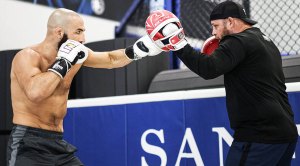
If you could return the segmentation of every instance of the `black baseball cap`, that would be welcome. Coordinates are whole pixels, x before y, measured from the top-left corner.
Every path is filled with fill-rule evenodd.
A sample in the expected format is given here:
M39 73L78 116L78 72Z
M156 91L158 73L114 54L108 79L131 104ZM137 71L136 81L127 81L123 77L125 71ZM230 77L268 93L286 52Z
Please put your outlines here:
M229 17L237 18L242 20L247 23L251 25L253 25L257 23L257 21L252 20L248 17L247 16L245 10L241 5L231 1L226 1L219 4L215 7L211 13L210 17L210 21L220 19L225 19Z

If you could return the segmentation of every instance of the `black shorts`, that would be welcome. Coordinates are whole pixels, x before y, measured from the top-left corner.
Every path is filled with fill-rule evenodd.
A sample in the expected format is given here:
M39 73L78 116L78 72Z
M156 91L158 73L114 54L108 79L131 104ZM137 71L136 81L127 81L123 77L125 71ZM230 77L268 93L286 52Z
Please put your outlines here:
M290 166L291 164L292 157L294 153L296 146L296 142L276 144L250 143L252 142L239 142L233 141L233 142L227 155L225 166L276 166Z
M77 150L74 146L66 142L63 138L62 133L35 128L18 125L14 125L8 142L7 151L7 166L56 166L60 165L69 166L80 166L84 165L81 162L74 154Z

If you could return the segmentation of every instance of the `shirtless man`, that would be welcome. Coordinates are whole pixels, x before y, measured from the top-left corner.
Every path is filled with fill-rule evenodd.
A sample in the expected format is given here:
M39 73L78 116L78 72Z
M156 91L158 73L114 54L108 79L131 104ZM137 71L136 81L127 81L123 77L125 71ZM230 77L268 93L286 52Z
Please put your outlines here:
M67 102L70 86L73 78L82 65L95 68L106 68L110 69L124 66L135 60L139 59L143 57L156 55L161 52L150 42L144 42L151 39L145 36L138 40L134 45L124 49L115 50L107 52L95 52L83 45L85 38L84 34L85 28L82 18L76 13L70 10L64 9L56 9L49 17L47 25L47 33L45 38L41 43L26 48L17 53L12 63L11 74L11 90L13 113L13 128L9 139L7 151L7 165L11 166L16 165L83 165L78 158L74 155L76 148L62 139L63 127L63 120L66 114L67 108Z

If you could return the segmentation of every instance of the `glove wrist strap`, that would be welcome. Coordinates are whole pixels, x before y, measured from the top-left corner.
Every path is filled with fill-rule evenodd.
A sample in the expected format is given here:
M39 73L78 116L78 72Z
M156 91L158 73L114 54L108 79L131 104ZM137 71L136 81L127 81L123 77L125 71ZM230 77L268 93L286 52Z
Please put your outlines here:
M60 76L62 79L70 69L72 65L67 59L63 58L59 58L50 66L51 67L47 70L53 72Z
M133 45L131 46L130 46L126 48L125 49L125 53L127 57L131 60L137 60L141 59L138 55L134 53Z

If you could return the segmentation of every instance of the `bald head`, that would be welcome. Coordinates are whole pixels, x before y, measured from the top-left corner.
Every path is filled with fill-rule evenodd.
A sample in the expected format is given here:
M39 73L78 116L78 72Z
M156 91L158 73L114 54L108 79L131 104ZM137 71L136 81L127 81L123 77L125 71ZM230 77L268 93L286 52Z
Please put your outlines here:
M46 36L45 41L53 43L58 44L58 47L60 47L60 44L64 42L68 39L70 39L78 41L83 43L85 40L84 33L85 29L84 22L80 15L75 12L74 11L62 8L61 8L54 10L54 11L50 16L48 20L47 27L47 32Z
M62 8L58 8L60 9L56 9L50 16L48 20L47 27L48 29L53 28L60 27L64 29L67 29L67 27L70 23L74 17L80 17L77 13L71 10L66 9Z

